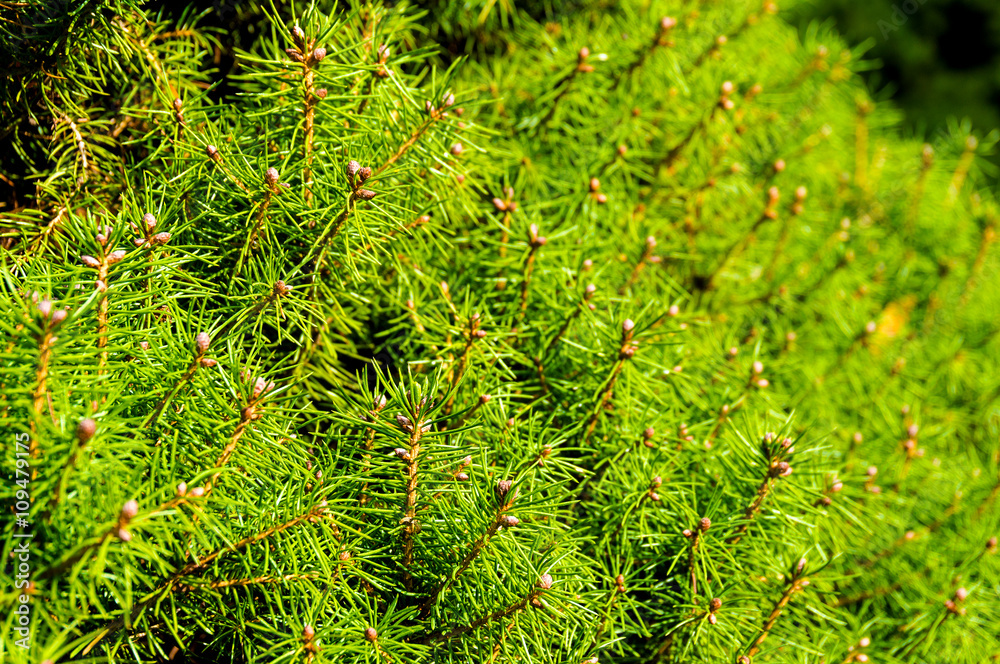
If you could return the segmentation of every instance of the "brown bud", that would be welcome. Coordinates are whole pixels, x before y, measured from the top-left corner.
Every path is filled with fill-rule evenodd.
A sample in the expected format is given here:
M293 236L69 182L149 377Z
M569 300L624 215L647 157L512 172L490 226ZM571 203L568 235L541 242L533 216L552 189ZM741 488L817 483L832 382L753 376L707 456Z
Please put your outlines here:
M786 461L782 461L775 464L770 468L769 473L770 476L773 477L785 476L786 474L790 474L790 466Z
M127 522L137 515L138 511L138 504L136 500L130 500L125 503L121 511L120 519Z
M274 387L274 382L269 383L263 377L259 377L255 380L252 392L252 398L256 399L257 398Z
M196 347L199 354L204 354L208 349L211 342L210 336L205 332L200 332L196 337Z
M317 64L323 60L327 54L326 48L320 47L314 50L311 55L311 62Z
M372 627L368 627L365 631L365 638L370 642L376 642L378 635L376 629Z
M358 176L361 183L363 183L371 177L373 173L372 169L368 166L363 166L358 171Z
M513 527L519 524L519 519L512 515L505 515L502 520L502 525L509 527Z
M373 191L365 189L360 189L354 194L361 200L369 201L373 199L377 194Z
M501 500L505 498L509 492L513 484L512 480L502 480L497 483L495 490L497 495Z
M707 532L711 526L711 519L705 517L700 520L698 525L699 529L703 532Z
M95 257L87 255L81 255L80 259L83 264L93 269L100 269L100 263Z
M328 90L325 88L320 88L315 91L315 96L320 99L324 99L326 98L328 94Z
M58 325L65 320L68 315L66 309L57 309L52 313L51 320L51 325L54 326Z
M304 57L298 49L294 48L285 49L286 54L293 60L297 62L304 62Z
M713 612L718 611L721 607L722 603L722 599L715 597L710 602L710 610Z
M76 431L76 437L80 444L85 444L96 434L96 422L90 418L85 418L79 422Z
M278 171L274 168L268 168L265 174L265 179L267 183L272 185L277 184L279 179L279 175Z
M537 583L538 587L544 590L550 589L553 583L553 579L551 575L546 573L546 574L541 575Z
M206 148L206 152L209 158L214 160L219 157L219 152L216 146L209 144Z
M142 218L142 221L147 231L152 231L155 226L157 221L155 217L150 213L145 213Z

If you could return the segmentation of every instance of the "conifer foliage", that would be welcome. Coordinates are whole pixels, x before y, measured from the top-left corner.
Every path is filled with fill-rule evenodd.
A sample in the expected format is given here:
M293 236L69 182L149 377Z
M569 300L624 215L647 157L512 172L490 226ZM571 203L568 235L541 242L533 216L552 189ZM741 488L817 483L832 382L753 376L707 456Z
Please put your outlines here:
M21 76L3 87L2 330L3 518L2 655L12 661L411 662L982 662L1000 656L1000 507L1000 378L996 238L999 214L986 161L998 138L959 123L927 144L900 134L894 109L872 101L854 74L868 64L832 34L814 28L800 40L771 1L514 3L298 3L235 13L242 36L232 72L215 69L232 38L212 27L211 13L173 16L128 2L96 0L63 13L60 2L1 4L3 45Z

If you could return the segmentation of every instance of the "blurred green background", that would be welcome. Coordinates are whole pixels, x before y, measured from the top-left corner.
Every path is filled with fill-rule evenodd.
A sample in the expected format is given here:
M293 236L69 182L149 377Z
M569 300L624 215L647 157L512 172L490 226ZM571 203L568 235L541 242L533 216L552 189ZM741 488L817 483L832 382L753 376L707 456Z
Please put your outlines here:
M929 136L943 126L949 116L970 119L977 134L982 135L1000 126L1000 0L803 0L790 10L788 17L804 31L811 21L832 21L835 27L850 43L871 45L865 57L881 61L882 67L866 73L869 86L880 97L890 96L902 107L913 130Z

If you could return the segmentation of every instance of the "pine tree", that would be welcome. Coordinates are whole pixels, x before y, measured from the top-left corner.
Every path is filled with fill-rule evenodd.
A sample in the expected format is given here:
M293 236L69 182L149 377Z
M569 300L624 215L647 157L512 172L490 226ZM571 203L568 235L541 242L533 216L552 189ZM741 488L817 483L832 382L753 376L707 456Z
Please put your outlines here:
M5 92L5 126L44 116L29 150L23 132L8 140L16 192L34 191L3 214L3 450L12 477L1 493L15 520L4 520L4 558L15 559L28 541L29 569L3 571L4 647L14 661L118 660L419 662L982 661L1000 653L996 542L1000 472L994 247L998 210L986 161L998 138L958 123L929 143L901 134L896 111L872 100L854 74L869 64L822 26L798 37L771 2L728 0L724 3L471 4L265 7L249 14L254 36L228 75L210 69L227 38L190 11L176 19L128 4L88 3L66 23L35 33L38 11L5 23L5 50L23 33L67 75L51 82L47 63L21 85L26 92L58 86L57 96ZM60 117L92 117L76 135Z

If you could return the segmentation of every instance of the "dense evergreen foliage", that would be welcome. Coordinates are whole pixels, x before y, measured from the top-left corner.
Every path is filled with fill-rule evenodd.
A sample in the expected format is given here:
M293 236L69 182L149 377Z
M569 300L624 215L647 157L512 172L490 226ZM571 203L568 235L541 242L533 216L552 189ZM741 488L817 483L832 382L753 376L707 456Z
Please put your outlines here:
M2 354L3 490L2 653L12 661L387 662L981 662L1000 655L1000 509L1000 360L996 236L999 210L981 171L997 140L957 125L927 144L904 137L896 111L869 99L855 72L867 66L836 35L814 28L802 42L771 1L511 3L233 5L223 33L216 14L176 16L121 0L92 0L69 12L49 0L2 5L4 46L19 73L2 88L7 205L2 211Z

